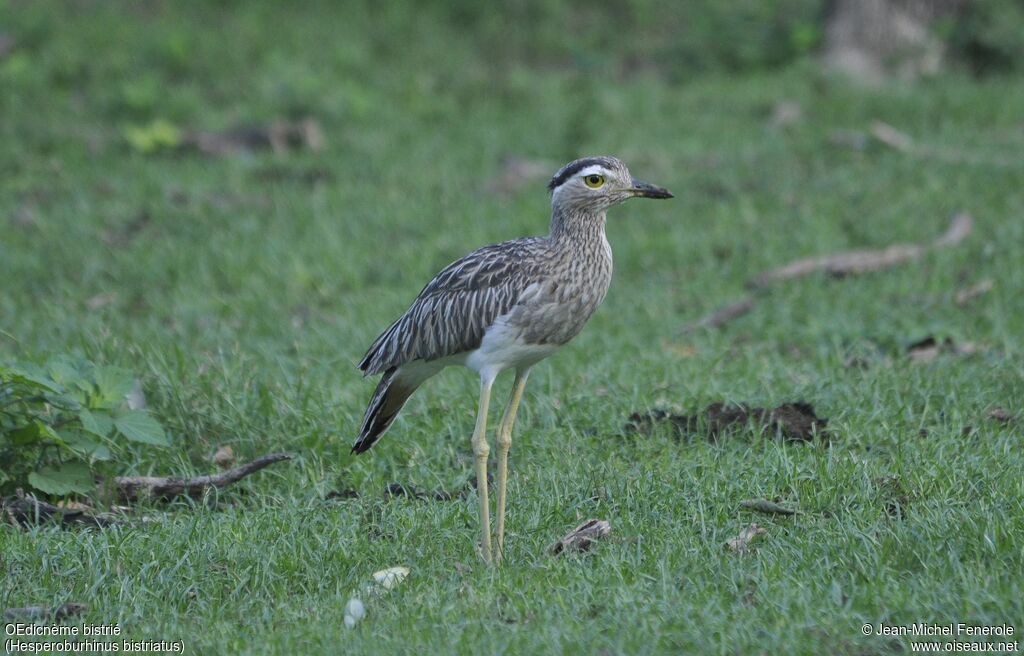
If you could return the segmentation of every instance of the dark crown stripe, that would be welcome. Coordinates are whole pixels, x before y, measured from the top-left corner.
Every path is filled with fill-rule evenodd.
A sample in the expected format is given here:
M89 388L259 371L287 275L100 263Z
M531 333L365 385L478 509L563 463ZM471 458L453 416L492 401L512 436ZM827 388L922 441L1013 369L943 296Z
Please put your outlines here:
M548 185L549 192L554 190L575 174L589 166L598 165L611 168L612 164L607 158L601 157L589 157L576 160L562 168L551 180Z

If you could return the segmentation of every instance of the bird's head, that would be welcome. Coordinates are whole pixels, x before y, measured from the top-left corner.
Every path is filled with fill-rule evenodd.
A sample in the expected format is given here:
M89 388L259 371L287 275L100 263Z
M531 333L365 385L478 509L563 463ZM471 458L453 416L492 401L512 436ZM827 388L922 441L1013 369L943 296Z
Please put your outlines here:
M548 188L552 195L552 206L558 209L592 211L602 211L612 206L634 197L653 198L672 198L673 194L665 189L633 178L625 165L615 157L607 156L597 156L578 159L562 167L550 181Z

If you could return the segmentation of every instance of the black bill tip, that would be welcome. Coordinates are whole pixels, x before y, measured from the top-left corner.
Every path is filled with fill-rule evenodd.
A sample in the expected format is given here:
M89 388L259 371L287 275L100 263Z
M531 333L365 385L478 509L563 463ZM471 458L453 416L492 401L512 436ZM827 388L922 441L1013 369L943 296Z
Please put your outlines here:
M640 197L658 199L664 199L673 198L674 196L671 192L664 188L653 185L649 183L638 180L633 180L633 190L636 196Z

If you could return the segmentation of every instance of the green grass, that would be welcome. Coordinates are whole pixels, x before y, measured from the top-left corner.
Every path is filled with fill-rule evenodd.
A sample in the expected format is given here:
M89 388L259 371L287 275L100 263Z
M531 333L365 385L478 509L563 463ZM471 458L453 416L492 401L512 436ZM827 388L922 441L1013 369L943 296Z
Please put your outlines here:
M0 358L39 359L66 351L137 371L154 412L173 435L174 449L139 449L124 473L200 473L219 444L231 444L242 459L282 449L296 456L219 494L215 503L150 508L163 521L101 531L0 528L0 607L86 602L86 623L117 623L133 639L185 640L188 653L884 653L907 648L907 639L860 636L864 622L1024 624L1024 487L1021 425L985 419L990 408L1024 409L1024 193L1024 88L1017 79L945 78L862 89L820 74L809 61L754 75L691 78L564 62L494 57L433 13L243 10L99 9L0 2L0 23L20 41L0 70ZM489 191L507 154L560 164L582 154L619 154L637 175L675 191L673 202L629 202L609 217L617 274L606 303L572 345L534 371L513 444L506 565L488 570L475 556L475 495L440 502L386 498L388 482L457 492L469 477L477 381L467 370L445 372L419 393L383 441L358 459L347 453L373 385L354 368L364 349L441 266L478 245L547 230L544 179L502 196ZM800 256L935 238L961 209L975 216L975 232L965 243L888 271L835 280L814 276L780 285L750 313L717 331L679 336L681 326L740 296L751 275ZM720 442L622 434L629 413L664 406L691 413L716 400L768 405L799 398L830 418L833 446L784 443L747 430ZM224 157L131 151L122 138L123 128L160 119L201 130L304 114L320 120L328 143L323 151ZM835 130L865 130L873 119L891 123L928 147L961 151L963 161L907 155L870 142L862 151L832 144ZM622 538L581 557L551 558L544 547L589 516L607 519ZM908 343L929 335L983 345L983 352L914 365L903 354ZM412 569L406 583L378 599L362 592L372 572L395 564ZM721 545L754 520L769 530L753 555L730 554ZM779 498L804 514L773 520L738 508L747 497ZM785 129L769 124L778 101L799 102L804 117ZM995 288L964 308L954 302L955 291L989 277ZM343 606L358 592L369 614L353 631L343 627ZM359 498L325 501L328 492L349 487ZM867 358L865 370L843 366L851 354ZM902 495L901 515L886 511Z

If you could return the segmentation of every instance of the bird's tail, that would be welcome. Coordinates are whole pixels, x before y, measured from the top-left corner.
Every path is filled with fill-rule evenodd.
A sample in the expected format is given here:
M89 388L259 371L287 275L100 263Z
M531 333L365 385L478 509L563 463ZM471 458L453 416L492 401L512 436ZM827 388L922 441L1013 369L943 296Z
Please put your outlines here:
M403 375L402 369L392 367L386 371L379 382L366 410L358 437L352 448L352 452L358 454L368 450L388 429L408 399L426 378L421 376Z

